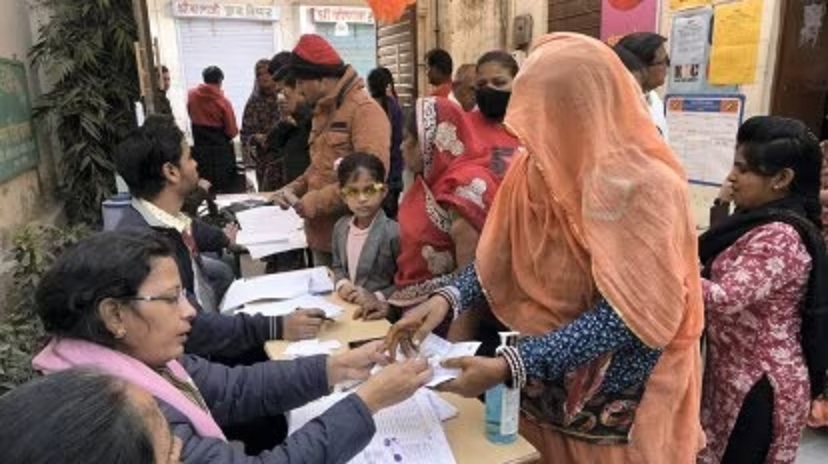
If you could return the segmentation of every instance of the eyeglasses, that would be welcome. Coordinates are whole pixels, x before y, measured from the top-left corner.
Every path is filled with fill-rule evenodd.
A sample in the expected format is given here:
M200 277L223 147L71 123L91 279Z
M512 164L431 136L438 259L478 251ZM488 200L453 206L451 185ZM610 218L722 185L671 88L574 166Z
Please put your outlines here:
M364 189L359 189L355 187L345 187L341 189L342 195L347 198L357 198L364 194L367 197L372 197L384 192L386 188L385 184L381 183L377 183L366 186Z
M176 290L177 294L175 296L167 295L134 295L136 296L121 298L125 301L147 301L145 302L161 301L171 305L176 305L181 303L186 297L186 291L183 287Z
M659 66L663 65L669 67L671 63L670 59L671 58L667 57L664 59L659 61L653 62L648 66L652 67Z

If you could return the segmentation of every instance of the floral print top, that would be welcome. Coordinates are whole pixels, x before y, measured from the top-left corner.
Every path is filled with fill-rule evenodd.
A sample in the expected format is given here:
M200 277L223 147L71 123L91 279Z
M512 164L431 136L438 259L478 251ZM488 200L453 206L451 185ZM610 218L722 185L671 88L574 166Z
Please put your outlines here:
M601 297L592 308L576 319L542 336L521 336L518 345L519 357L529 380L523 392L522 407L526 413L573 437L593 442L610 444L627 443L632 427L636 409L643 394L645 385L661 354L661 350L648 347L632 332L606 300ZM474 264L461 270L450 285L436 292L448 300L456 315L486 301Z
M777 464L794 463L809 407L809 379L800 343L800 308L806 292L811 266L811 258L797 231L787 223L775 222L754 228L739 239L713 261L710 280L702 280L706 317L707 355L703 386L702 422L707 438L707 447L699 456L699 463L720 463L745 396L762 377L766 375L773 388L774 437L766 462Z

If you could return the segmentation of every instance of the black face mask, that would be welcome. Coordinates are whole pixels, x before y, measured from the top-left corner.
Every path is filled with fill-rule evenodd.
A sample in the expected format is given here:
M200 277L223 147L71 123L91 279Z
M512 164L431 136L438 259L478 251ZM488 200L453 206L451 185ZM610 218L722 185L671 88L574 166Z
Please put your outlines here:
M506 111L511 95L511 91L498 90L487 86L481 89L475 90L476 102L480 111L486 118L491 120L502 121L505 115Z

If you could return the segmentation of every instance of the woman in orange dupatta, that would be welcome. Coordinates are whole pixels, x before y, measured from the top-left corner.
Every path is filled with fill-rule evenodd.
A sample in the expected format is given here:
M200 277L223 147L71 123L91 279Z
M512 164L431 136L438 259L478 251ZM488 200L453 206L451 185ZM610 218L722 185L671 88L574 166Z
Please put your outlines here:
M479 243L475 263L459 273L454 283L411 311L393 327L388 337L392 354L398 345L410 349L451 312L455 318L482 299L505 325L522 335L516 347L498 351L496 358L467 357L445 363L462 369L462 375L442 389L472 397L501 382L522 387L521 433L541 452L542 462L571 463L685 464L694 462L704 441L699 419L701 378L699 340L704 321L695 229L690 214L685 173L653 125L637 84L607 45L579 34L557 33L540 38L517 77L505 122L524 144L501 185Z

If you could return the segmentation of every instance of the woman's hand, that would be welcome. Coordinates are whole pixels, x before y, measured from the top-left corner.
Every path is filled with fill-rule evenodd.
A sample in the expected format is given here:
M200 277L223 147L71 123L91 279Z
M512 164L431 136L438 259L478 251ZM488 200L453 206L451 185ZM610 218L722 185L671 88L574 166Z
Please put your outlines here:
M447 359L441 365L446 368L462 369L461 375L456 378L441 384L436 389L457 394L469 398L475 398L497 384L507 381L511 375L508 364L504 358L499 357L491 358L475 356L468 356L459 358Z
M367 380L370 376L370 372L376 364L387 365L387 358L384 353L385 343L381 340L365 344L357 348L349 350L341 354L328 357L327 366L328 380L330 387L344 381L353 380Z
M406 400L431 379L433 373L426 360L419 359L410 359L399 363L391 364L385 367L359 387L356 394L361 398L371 412L375 413L382 409Z
M716 198L723 202L728 203L732 201L733 190L732 189L732 184L726 180L722 185Z
M398 347L407 356L411 356L416 352L420 342L443 321L451 309L447 300L441 296L435 295L420 305L406 312L399 322L393 325L386 336L386 341L392 362L394 361Z

